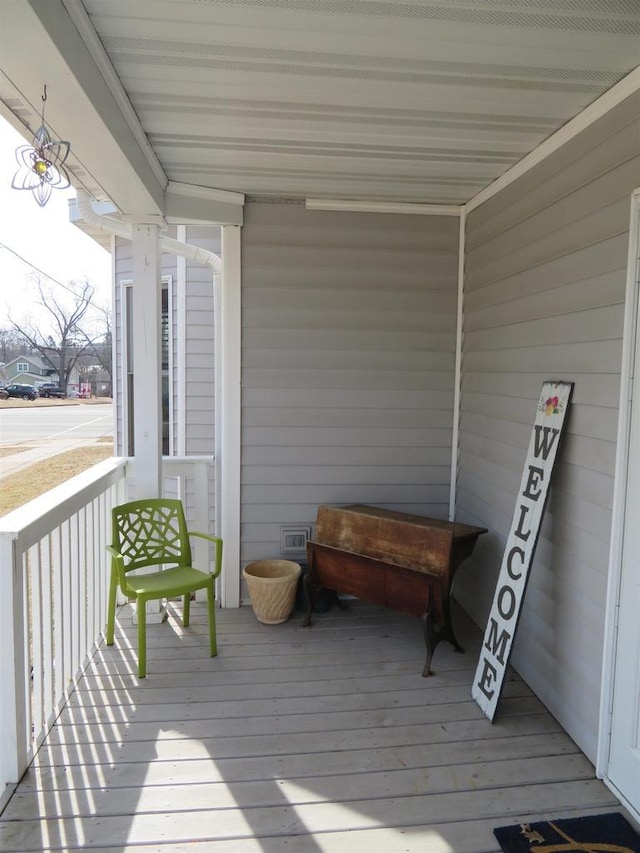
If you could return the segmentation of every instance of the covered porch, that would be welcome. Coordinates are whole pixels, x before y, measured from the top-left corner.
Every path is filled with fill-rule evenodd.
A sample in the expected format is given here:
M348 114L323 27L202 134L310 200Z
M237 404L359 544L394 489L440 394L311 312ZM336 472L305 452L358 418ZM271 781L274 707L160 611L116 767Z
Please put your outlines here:
M8 851L89 848L107 851L246 850L496 850L492 827L537 816L620 809L592 768L638 817L638 531L640 430L636 261L640 244L640 17L636 7L586 0L436 0L341 4L292 0L202 3L198 0L17 0L3 5L0 109L27 139L40 126L42 85L49 85L48 125L73 151L68 165L89 232L105 211L114 261L116 445L122 458L65 493L46 497L42 512L1 536L0 647L3 651L0 709L1 840ZM540 383L554 377L576 383L568 437L541 535L513 664L533 690L514 680L492 727L467 695L481 635L467 622L464 658L438 647L433 680L418 676L423 653L419 624L362 608L353 618L332 613L306 632L296 619L276 631L259 628L242 602L241 566L279 553L283 527L313 525L318 505L360 502L481 525L490 531L453 593L475 625L485 623L504 546ZM102 645L109 508L132 491L153 496L163 490L161 295L165 279L175 307L167 370L176 463L210 454L206 500L186 500L225 542L219 658L200 656L201 619L187 635L162 624L144 687L135 680L130 629L122 617L119 646L106 652ZM222 256L221 267L197 261L200 249Z
M594 775L594 768L532 692L514 673L508 683L496 722L489 724L468 692L481 640L480 631L457 609L453 617L466 654L457 654L446 642L437 647L432 678L421 678L424 651L419 621L357 602L350 610L316 614L312 628L304 630L300 612L280 626L260 625L249 607L218 612L218 658L208 658L205 605L194 605L191 627L185 631L173 610L167 624L149 626L149 673L144 681L136 679L135 630L126 606L120 612L114 647L99 646L0 820L0 848L7 852L91 849L102 853L153 852L266 853L290 849L300 853L344 853L355 850L477 853L500 850L491 830L497 826L541 819L620 810L619 802Z

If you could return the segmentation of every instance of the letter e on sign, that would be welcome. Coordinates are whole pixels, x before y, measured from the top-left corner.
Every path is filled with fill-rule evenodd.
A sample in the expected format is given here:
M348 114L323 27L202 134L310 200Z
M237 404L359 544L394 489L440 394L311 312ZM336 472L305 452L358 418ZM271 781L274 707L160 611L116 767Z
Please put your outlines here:
M574 383L564 382L544 382L542 388L515 509L498 579L480 657L474 678L472 695L489 720L493 720L502 688L537 542L548 495L551 477L562 435Z

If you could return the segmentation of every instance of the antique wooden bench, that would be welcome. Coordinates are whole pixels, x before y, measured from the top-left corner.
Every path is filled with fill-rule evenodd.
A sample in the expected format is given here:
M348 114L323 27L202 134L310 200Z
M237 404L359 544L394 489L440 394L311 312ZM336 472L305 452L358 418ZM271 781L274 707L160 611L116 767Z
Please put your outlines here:
M308 571L304 578L307 593L308 611L304 624L310 626L316 593L321 587L353 596L422 619L427 653L423 676L430 675L433 652L440 641L448 640L458 652L463 651L454 634L450 612L450 594L455 573L460 565L472 552L479 535L486 532L486 528L478 527L369 506L355 504L343 507L323 506L318 507L314 539L307 543Z

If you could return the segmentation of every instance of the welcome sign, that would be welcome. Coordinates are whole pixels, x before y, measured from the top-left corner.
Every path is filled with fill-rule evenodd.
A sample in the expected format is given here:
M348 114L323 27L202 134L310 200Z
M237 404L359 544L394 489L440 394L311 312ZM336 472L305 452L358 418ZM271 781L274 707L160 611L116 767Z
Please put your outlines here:
M493 720L502 688L528 578L536 547L549 489L549 485L564 426L574 383L560 382L544 382L542 388L515 510L490 613L472 689L472 696L489 719Z

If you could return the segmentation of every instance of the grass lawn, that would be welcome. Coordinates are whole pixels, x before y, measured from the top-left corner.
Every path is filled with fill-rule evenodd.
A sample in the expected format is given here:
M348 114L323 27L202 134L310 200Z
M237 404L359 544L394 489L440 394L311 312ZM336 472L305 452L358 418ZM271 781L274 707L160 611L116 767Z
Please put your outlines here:
M77 448L54 456L44 461L40 461L2 479L0 490L0 516L5 515L54 487L66 481L101 461L113 455L112 439L108 438L103 446L90 446ZM10 451L14 453L22 449L14 446Z

